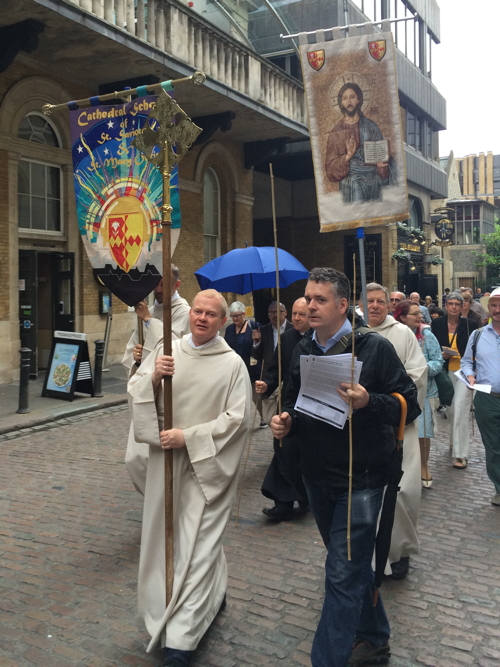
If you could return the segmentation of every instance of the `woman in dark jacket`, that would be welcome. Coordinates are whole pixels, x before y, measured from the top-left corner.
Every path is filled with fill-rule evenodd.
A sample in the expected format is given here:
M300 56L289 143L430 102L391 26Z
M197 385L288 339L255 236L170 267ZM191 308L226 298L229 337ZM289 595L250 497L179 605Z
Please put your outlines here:
M225 339L228 344L243 360L250 374L252 375L251 371L250 360L253 345L252 332L255 329L259 329L261 325L257 322L245 320L245 307L242 302L236 301L231 304L229 308L229 313L232 323L226 328L225 335Z
M447 315L433 320L431 325L432 331L442 348L442 354L445 361L444 370L447 371L453 383L455 392L452 405L447 408L446 413L448 419L450 443L454 459L453 467L460 469L466 469L469 453L469 420L473 394L455 374L460 368L460 361L465 352L468 340L472 332L478 328L478 323L462 316L463 298L461 294L454 292L448 296L446 303Z

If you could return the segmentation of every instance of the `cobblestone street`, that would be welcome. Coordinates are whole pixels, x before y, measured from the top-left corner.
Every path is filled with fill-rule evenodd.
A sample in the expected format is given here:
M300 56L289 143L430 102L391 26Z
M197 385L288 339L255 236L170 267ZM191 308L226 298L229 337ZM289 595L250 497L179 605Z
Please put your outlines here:
M123 461L129 424L128 408L122 406L63 420L0 438L0 666L5 667L67 667L75 664L90 667L151 666L158 663L160 654L145 654L148 637L136 610L136 586L141 522L141 498L132 488ZM500 666L500 509L489 504L493 489L484 470L484 454L476 427L469 466L465 471L452 469L443 417L439 417L440 435L432 444L431 458L434 486L423 492L421 516L421 554L412 558L410 574L404 582L386 581L381 590L393 628L391 666L395 667L432 666L439 667ZM257 665L297 667L309 664L310 646L322 601L324 550L311 515L301 515L293 522L271 525L260 511L269 502L260 495L260 486L272 452L269 429L254 431L241 502L239 526L232 522L225 541L229 568L228 604L204 638L194 663L195 667L227 667Z

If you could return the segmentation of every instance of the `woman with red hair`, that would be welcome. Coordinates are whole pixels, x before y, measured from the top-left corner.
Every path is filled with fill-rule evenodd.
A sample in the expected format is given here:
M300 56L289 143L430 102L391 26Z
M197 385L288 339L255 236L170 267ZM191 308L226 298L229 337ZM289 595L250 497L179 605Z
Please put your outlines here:
M430 327L422 322L422 316L418 303L408 300L404 300L398 304L394 313L394 318L409 327L415 334L427 363L428 371L427 389L424 408L418 419L418 430L421 458L421 470L422 486L429 489L432 485L432 477L429 470L428 464L430 448L430 439L434 437L435 417L438 399L438 390L434 376L441 372L444 363L440 346Z

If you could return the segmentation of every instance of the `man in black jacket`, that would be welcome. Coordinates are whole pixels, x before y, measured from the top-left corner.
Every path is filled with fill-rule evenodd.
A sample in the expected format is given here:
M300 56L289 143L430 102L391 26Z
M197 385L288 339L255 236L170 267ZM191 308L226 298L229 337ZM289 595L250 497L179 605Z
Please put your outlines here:
M295 500L299 503L299 507L304 510L308 507L307 495L303 482L299 464L298 438L292 436L281 441L273 439L274 455L263 482L261 491L264 496L273 500L276 504L272 508L265 507L262 511L266 516L275 521L287 521L293 519L295 515L293 508ZM292 309L292 322L293 328L285 331L281 336L282 379L283 383L282 394L285 394L292 355L296 346L309 329L307 302L303 296L294 302ZM264 381L259 381L255 383L256 392L266 397L272 395L278 387L278 347L274 352L274 357Z
M252 335L254 342L252 350L252 357L258 361L262 361L262 377L266 377L267 372L272 362L274 351L277 345L278 336L292 328L292 324L286 319L287 311L283 303L272 302L269 306L268 311L270 322L259 329L253 331ZM265 422L269 423L277 408L277 392L274 393L262 399L262 417ZM278 322L278 311L279 313L279 325Z
M293 410L301 385L300 355L322 355L346 343L348 353L352 327L346 316L348 310L350 286L346 275L329 268L316 268L310 274L305 293L309 312L309 324L314 330L313 336L300 342L293 353L289 381L282 414L274 417L271 424L274 436L279 439L291 433L298 433L300 445L300 461L311 509L327 549L325 595L322 613L313 644L311 658L313 667L344 667L373 661L381 664L390 657L389 643L390 629L380 596L373 608L374 583L371 563L375 542L377 522L385 485L388 481L389 462L395 447L393 428L400 423L400 402L389 394L396 392L405 397L408 407L407 424L419 415L416 387L405 371L392 345L376 333L354 333L355 351L358 360L363 362L359 385L344 384L338 392L346 403L353 401L353 456L352 465L353 485L351 519L351 561L347 557L346 541L349 469L349 428L338 429L314 417Z

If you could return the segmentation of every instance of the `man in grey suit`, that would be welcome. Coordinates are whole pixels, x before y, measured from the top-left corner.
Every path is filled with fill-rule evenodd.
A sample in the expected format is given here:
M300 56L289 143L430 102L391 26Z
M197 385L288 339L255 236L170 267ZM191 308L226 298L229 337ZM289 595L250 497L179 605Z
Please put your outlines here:
M292 324L286 319L287 311L283 303L272 302L269 306L268 313L270 323L263 326L259 329L254 330L252 334L253 340L252 357L263 363L262 377L265 378L273 359L274 351L277 345L279 335L292 328ZM276 414L278 388L271 396L262 399L262 416L265 423L269 424L273 416ZM279 326L278 323L278 305L279 307Z

